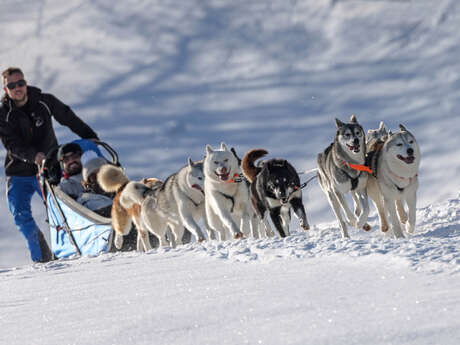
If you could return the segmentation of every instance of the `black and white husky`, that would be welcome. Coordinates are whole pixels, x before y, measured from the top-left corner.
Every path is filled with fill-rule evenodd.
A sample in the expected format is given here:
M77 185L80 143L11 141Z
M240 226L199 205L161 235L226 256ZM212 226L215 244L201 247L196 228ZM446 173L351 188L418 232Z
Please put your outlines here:
M415 138L403 125L399 125L400 131L393 133L387 133L382 122L378 130L369 131L371 136L380 140L382 146L377 148L373 156L374 157L372 167L375 175L369 177L367 186L367 190L378 211L381 231L385 232L389 229L388 220L390 221L393 234L396 238L404 237L401 224L404 225L408 233L413 233L415 229L416 217L416 193L418 186L418 171L420 163L420 150ZM407 205L407 215L404 209L404 201Z
M188 164L176 173L171 175L156 192L154 196L146 199L142 205L141 214L142 221L146 228L158 238L161 246L167 246L171 245L182 244L182 239L186 228L194 235L197 241L203 241L205 238L201 229L197 222L201 219L205 220L204 197L204 185L203 162L193 162L189 157ZM169 241L166 235L168 228L171 230L174 238Z
M263 149L252 149L245 154L242 160L241 167L244 175L250 183L250 200L255 211L264 225L268 236L272 236L273 233L266 218L267 210L273 222L281 237L285 237L290 235L289 227L291 218L291 207L299 220L301 227L305 230L310 230L302 200L302 192L300 188L300 178L293 166L287 161L283 159L271 159L263 162L262 166L256 166L254 162L269 153Z
M366 147L365 146L365 135L362 127L353 114L350 119L350 123L344 123L336 119L337 132L334 141L324 152L319 154L317 159L318 167L318 180L321 187L326 195L335 215L339 222L343 237L349 237L346 223L357 228L362 228L367 231L371 229L366 223L369 212L369 206L366 188L368 177L367 171L371 170L365 166ZM345 199L345 193L351 193L355 204L355 213L351 211ZM345 220L342 214L342 210L345 214Z

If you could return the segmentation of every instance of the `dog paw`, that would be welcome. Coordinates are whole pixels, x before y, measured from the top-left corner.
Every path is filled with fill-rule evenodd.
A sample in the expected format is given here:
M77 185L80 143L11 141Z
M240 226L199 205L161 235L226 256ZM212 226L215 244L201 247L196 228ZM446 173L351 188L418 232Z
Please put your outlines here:
M239 232L236 232L233 236L234 239L240 239L244 238L244 237L243 233Z
M407 223L406 222L405 227L407 232L411 234L413 234L415 230L415 226L411 225L413 224Z
M205 242L206 239L203 237L198 237L198 242L203 243L201 242Z
M306 231L310 230L310 226L307 224L305 225L301 225L302 229Z
M381 232L382 232L386 233L389 229L389 226L387 225L382 225L381 228Z
M364 231L369 231L371 230L371 226L367 223L365 223L362 228Z

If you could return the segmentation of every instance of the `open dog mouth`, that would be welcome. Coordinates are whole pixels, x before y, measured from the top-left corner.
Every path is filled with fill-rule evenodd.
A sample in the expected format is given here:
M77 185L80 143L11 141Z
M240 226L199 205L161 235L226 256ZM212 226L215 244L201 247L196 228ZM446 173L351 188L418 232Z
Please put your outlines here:
M204 194L204 192L202 188L197 184L193 184L191 187L198 190L199 191L203 194Z
M405 157L399 154L398 153L397 158L403 161L407 164L412 164L414 161L415 160L415 156L409 156Z
M218 176L220 180L225 181L227 181L228 180L230 175L230 171L220 174L216 171L213 172Z
M280 200L281 204L283 204L283 205L288 203L289 202L289 198L287 197L282 198Z
M354 151L355 153L359 153L360 149L360 145L348 145L347 143L347 147L348 147L350 151Z

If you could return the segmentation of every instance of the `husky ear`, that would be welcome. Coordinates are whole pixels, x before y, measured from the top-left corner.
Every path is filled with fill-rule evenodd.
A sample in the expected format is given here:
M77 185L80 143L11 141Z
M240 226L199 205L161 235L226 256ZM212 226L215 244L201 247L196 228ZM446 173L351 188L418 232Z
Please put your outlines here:
M339 119L335 118L335 120L337 128L340 128L344 126L345 124L341 121Z
M378 128L380 132L381 131L386 128L385 127L385 126L383 121L381 121Z
M400 124L399 125L399 129L402 131L408 132L408 131L405 127L404 125Z
M228 151L227 147L224 142L221 142L220 150L224 151Z
M193 161L192 161L191 157L188 157L188 166L192 168L194 165Z
M213 150L210 145L206 145L206 155L208 155L212 153L213 151Z
M350 119L350 123L354 124L358 123L356 116L354 114L352 115L351 115Z
M390 137L393 136L393 132L390 130L388 133L389 138Z

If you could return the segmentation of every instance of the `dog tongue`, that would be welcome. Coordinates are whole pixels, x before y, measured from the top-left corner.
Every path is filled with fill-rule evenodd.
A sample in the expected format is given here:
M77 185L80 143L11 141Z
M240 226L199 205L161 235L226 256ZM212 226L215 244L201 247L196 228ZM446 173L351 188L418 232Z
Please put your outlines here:
M225 174L219 175L221 179L221 180L225 181L228 180L229 176L228 172L227 174Z

